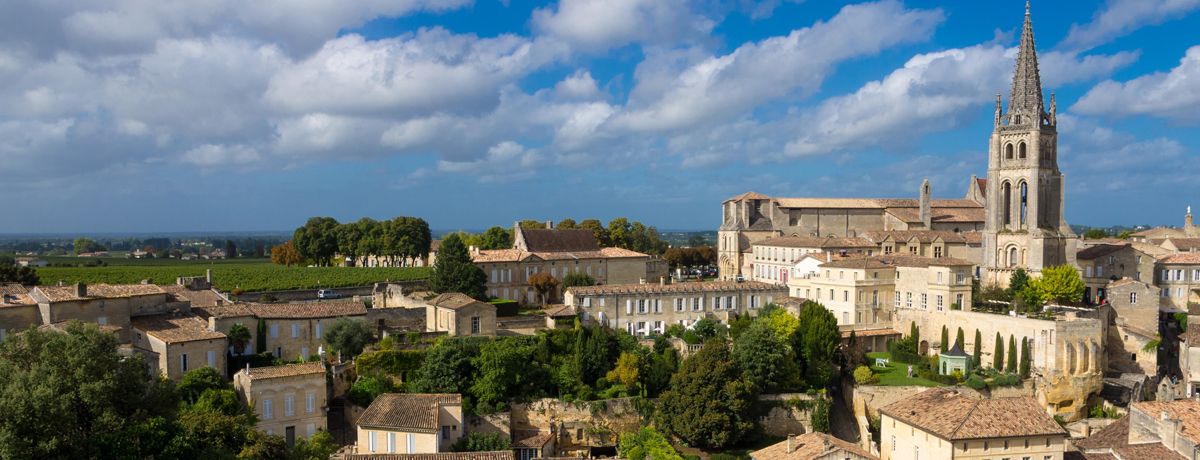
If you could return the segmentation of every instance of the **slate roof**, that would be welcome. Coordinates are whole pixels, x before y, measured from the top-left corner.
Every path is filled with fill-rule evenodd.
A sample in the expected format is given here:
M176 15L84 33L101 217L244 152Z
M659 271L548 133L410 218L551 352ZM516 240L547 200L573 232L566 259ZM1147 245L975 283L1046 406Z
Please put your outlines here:
M525 248L531 252L565 252L596 251L600 249L598 242L590 230L582 229L521 229L521 234L524 238Z
M684 293L734 292L749 291L786 291L785 287L754 281L737 282L733 281L711 281L707 282L685 282L669 284L650 283L642 284L617 284L569 287L567 290L579 296L623 294L661 294Z
M375 428L401 430L405 431L434 433L439 429L438 417L439 407L449 405L461 405L461 394L426 394L404 393L387 393L376 398L358 420L358 425Z
M74 285L54 286L37 286L33 292L40 294L51 302L57 302L101 298L121 298L161 294L167 293L161 287L151 284L134 284L120 285L97 284L86 286L86 296L82 298L76 295L76 289Z
M793 450L788 452L789 441L785 440L751 453L751 457L756 460L806 460L822 458L835 453L848 452L871 459L879 458L857 445L820 432L813 432L797 436L791 440Z
M263 319L319 318L366 315L366 308L364 304L357 302L313 302L311 303L260 304L247 304L247 308L257 317Z
M974 399L951 389L931 389L906 399L891 404L881 409L882 413L950 441L1009 437L1055 435L1068 436L1067 432L1053 420L1033 398L1027 397L984 399Z
M325 374L325 365L320 362L307 362L305 363L250 368L247 372L252 381L296 376L314 374Z
M511 450L504 451L476 452L451 452L416 454L351 454L344 457L347 460L515 460L515 451Z
M208 329L208 323L196 316L180 316L172 314L157 314L159 315L141 316L131 318L132 327L139 330L168 344L196 341L218 340L227 338L225 334Z

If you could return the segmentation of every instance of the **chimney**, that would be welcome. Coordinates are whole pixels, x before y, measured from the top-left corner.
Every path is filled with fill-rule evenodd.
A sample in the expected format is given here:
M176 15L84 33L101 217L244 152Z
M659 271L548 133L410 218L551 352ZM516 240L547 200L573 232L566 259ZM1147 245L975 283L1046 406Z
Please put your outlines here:
M1193 223L1193 219L1190 206L1188 206L1185 218L1184 230L1186 235L1189 237L1193 237L1197 236Z
M787 438L787 448L786 453L790 454L790 453L794 452L797 446L795 444L795 435L789 434Z
M77 283L74 285L75 291L75 296L80 298L87 297L87 285L84 283Z
M212 280L212 270L210 269L206 269L205 277L207 284L208 282L211 286Z
M546 228L547 229L553 229L553 222L552 220L548 220L545 222Z
M924 225L926 230L932 230L931 221L931 187L928 179L926 177L921 186L919 198L919 209L920 219Z
M660 276L660 285L661 285L665 286L667 283L667 277L663 276Z

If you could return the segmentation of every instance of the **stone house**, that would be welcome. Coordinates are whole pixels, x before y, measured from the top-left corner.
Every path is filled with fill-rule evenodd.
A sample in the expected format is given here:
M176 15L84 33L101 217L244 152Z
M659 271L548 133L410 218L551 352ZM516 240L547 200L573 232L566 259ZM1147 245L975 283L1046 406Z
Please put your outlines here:
M0 341L4 340L7 335L27 329L31 326L41 324L41 317L38 303L29 295L28 289L19 284L0 284Z
M451 336L496 336L496 306L479 301L460 293L448 293L439 295L427 301L426 311L426 332L446 332Z
M118 338L121 343L129 343L131 335L130 328L130 317L187 309L189 305L172 301L161 287L150 284L118 285L98 284L94 285L77 284L68 286L37 286L29 295L38 305L40 316L38 323L0 325L7 329L22 329L34 325L47 325L75 320L119 328Z
M1090 246L1077 252L1076 260L1086 287L1084 298L1090 305L1098 305L1109 298L1107 291L1110 282L1124 278L1129 278L1135 281L1153 281L1156 256L1129 243L1110 244L1105 243Z
M1157 351L1144 351L1145 345L1151 341L1156 340L1159 333L1160 309L1158 298L1159 289L1147 283L1126 278L1109 282L1107 289L1107 302L1113 308L1112 328L1109 332L1110 338L1108 368L1119 371L1141 373L1148 375L1157 375Z
M465 434L461 395L455 394L434 394L388 393L377 397L358 420L355 452L359 454L389 453L422 454L449 452L454 443Z
M1172 311L1187 312L1189 304L1200 302L1200 253L1178 253L1159 258L1156 264L1157 275L1156 284L1160 289L1161 303L1164 308Z
M880 255L870 257L848 258L822 263L812 272L795 274L788 286L793 297L815 300L826 306L834 315L840 326L852 326L891 325L894 310L904 308L937 311L950 310L955 303L962 308L971 308L972 262L948 257L934 258L906 255Z
M236 391L258 418L256 428L265 433L283 436L289 446L293 446L297 437L309 438L318 431L327 429L328 389L325 364L320 361L297 364L243 369L234 374L233 383Z
M246 303L197 308L196 312L209 323L209 329L227 334L234 324L242 324L250 331L251 337L243 354L251 354L268 351L283 359L307 358L315 355L326 345L323 338L326 330L342 317L363 322L367 320L367 309L362 303L347 301L343 302L324 302L273 304ZM265 338L266 350L256 350L260 329L260 322Z
M1182 336L1183 342L1180 346L1180 368L1183 375L1183 382L1186 386L1186 393L1188 397L1200 397L1200 327L1189 327ZM1200 324L1200 315L1188 314L1188 324Z
M1031 397L1018 397L979 399L968 396L953 389L938 388L929 390L880 408L881 437L880 456L883 460L900 459L1021 458L1063 460L1068 433Z
M1127 458L1167 460L1195 458L1196 452L1200 450L1200 410L1200 401L1193 399L1181 399L1172 401L1156 401L1136 402L1130 405L1128 416L1074 443L1086 459Z
M867 256L872 255L880 249L876 244L864 238L849 238L805 236L768 238L751 244L752 261L751 278L755 281L786 285L790 277L792 269L799 260L810 254L830 253L842 256L852 255Z
M627 249L612 247L601 248L590 231L577 229L523 229L514 224L514 243L511 249L492 250L470 249L471 260L489 277L486 284L487 294L491 297L515 300L524 304L533 304L540 301L535 291L528 283L528 279L536 273L548 273L559 281L572 272L589 275L599 284L626 284L658 279L667 276L667 266L661 259ZM547 302L554 302L562 295L561 287L549 296Z
M1160 245L1170 239L1193 238L1200 238L1200 229L1194 225L1190 206L1188 206L1185 216L1183 228L1163 227L1157 227L1133 233L1130 239L1135 241Z
M817 432L813 432L797 436L790 436L785 440L759 450L750 453L750 460L877 460L879 457L850 442L844 441L828 434Z
M709 282L618 284L568 288L563 302L580 312L582 322L600 324L626 330L635 335L642 336L663 333L668 325L677 324L690 327L702 318L708 317L726 323L736 314L748 313L755 315L764 306L787 296L787 289L782 286L758 282L715 281Z
M930 230L893 230L865 232L864 237L876 244L879 248L879 254L913 255L932 258L949 257L974 261L981 260L982 234L976 231L967 231L961 232Z
M151 364L152 372L179 382L187 371L202 367L211 367L224 377L226 373L226 351L229 343L226 335L209 329L207 322L192 314L160 314L135 317L131 320L133 333L132 344L135 349L147 356L147 361Z

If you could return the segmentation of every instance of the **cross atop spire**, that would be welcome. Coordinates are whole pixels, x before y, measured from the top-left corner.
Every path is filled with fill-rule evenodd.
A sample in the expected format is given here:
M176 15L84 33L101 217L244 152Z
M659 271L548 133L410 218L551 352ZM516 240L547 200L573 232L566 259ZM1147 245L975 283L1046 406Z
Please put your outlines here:
M1020 124L1039 123L1043 116L1043 101L1033 29L1030 13L1029 1L1027 0L1025 18L1022 31L1013 79L1009 105L1010 119L1010 124L1016 124L1018 118L1012 116L1019 116Z

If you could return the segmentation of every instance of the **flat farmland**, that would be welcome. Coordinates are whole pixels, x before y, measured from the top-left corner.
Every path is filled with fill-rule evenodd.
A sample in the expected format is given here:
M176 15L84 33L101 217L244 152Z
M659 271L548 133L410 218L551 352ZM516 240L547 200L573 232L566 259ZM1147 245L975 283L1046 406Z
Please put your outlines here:
M376 282L421 280L429 277L430 269L425 267L381 268L347 267L285 267L258 259L243 261L237 259L220 261L180 261L168 259L140 261L133 261L122 259L98 259L110 264L103 266L57 266L38 268L37 272L43 285L49 285L61 282L72 284L77 282L88 283L131 284L147 280L160 285L173 284L179 276L204 276L206 268L213 270L213 283L216 288L226 291L237 289L249 291L331 288L369 285Z

